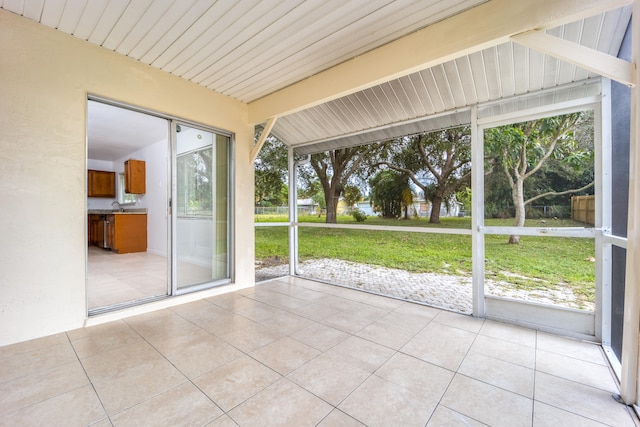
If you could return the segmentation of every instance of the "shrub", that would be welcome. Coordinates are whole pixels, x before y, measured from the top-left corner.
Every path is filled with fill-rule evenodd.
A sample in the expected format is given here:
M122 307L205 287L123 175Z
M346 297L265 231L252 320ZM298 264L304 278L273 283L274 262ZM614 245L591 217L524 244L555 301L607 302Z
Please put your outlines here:
M363 222L366 220L367 216L365 213L358 209L357 209L351 212L354 219L358 222Z

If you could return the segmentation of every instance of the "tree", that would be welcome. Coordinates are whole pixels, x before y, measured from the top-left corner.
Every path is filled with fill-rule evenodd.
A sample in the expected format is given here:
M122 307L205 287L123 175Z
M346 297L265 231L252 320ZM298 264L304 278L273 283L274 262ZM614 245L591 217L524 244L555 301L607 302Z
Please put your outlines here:
M582 187L561 191L550 189L525 194L525 183L529 181L551 161L556 161L575 169L580 168L591 159L590 151L584 147L585 143L575 137L576 129L582 124L588 127L588 121L593 116L580 113L550 117L490 129L485 132L485 145L488 151L494 158L494 164L501 169L508 182L515 211L514 226L519 227L524 226L526 216L525 207L534 201L547 197L581 192L593 186L593 180ZM511 235L508 243L518 244L521 236Z
M389 143L397 145L396 149L391 148L392 152L390 160L379 163L406 175L423 191L426 200L431 201L432 207L429 223L440 223L441 205L449 202L456 192L470 185L471 173L471 143L470 128L466 126L402 138Z
M337 223L337 207L339 199L343 192L350 178L359 173L364 173L366 162L371 154L378 148L377 144L371 144L367 146L345 148L312 155L310 163L318 178L322 186L326 208L326 223Z
M384 218L397 218L401 216L404 207L406 219L408 211L408 207L412 202L412 194L408 176L402 173L387 169L380 171L369 180L370 187L372 188L371 197L371 202L374 212L379 212Z
M362 194L359 187L354 185L345 185L343 193L343 198L348 207L352 208L354 205L362 199Z
M255 191L254 193L256 206L282 206L287 204L288 190L286 183L288 178L288 154L287 149L284 144L272 136L268 136L254 164L255 174Z

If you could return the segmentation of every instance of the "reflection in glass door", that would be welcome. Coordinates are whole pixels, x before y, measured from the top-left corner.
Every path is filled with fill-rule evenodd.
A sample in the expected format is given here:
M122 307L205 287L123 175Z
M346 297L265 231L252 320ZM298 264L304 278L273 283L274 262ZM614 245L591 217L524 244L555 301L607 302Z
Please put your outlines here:
M175 126L175 175L173 219L174 223L174 280L176 293L189 287L189 291L218 284L228 283L230 278L229 259L229 216L228 212L229 180L229 152L230 138L210 131L181 124Z

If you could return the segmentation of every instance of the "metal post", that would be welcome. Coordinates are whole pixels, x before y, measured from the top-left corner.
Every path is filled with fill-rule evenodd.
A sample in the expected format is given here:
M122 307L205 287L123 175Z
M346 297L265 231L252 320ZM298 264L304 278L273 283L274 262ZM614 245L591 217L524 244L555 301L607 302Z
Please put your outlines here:
M294 154L293 147L289 145L288 150L289 187L289 229L288 231L289 243L288 247L289 251L289 274L293 276L296 275L298 260L298 228L297 224L298 220L297 209L297 176L296 165L294 159Z
M627 241L623 331L623 341L621 363L622 374L620 387L622 400L627 404L636 404L638 400L638 382L640 311L640 258L640 185L640 148L638 144L640 140L640 91L636 76L636 84L631 90L631 104L629 170L629 195ZM640 0L635 0L633 7L632 32L632 62L636 65L640 64L640 47L637 42L640 38Z
M483 131L478 124L478 112L477 107L473 106L470 111L471 115L472 181L472 290L473 315L476 317L484 317L485 313L484 296L484 278L485 274L484 263L484 151Z
M612 198L611 194L612 186L611 168L612 156L611 109L611 81L606 78L602 78L602 99L600 105L594 110L595 175L596 179L595 188L595 199L596 203L595 228L602 231L596 232L595 242L596 262L596 337L600 339L603 346L607 347L611 346L611 306L612 302L611 271L611 258L612 246L610 242L605 241L605 236L610 235L612 224Z

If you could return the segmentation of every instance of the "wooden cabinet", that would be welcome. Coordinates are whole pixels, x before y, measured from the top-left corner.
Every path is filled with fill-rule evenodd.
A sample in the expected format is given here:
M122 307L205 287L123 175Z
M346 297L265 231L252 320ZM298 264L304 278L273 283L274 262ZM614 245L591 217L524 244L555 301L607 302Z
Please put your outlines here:
M115 172L92 170L88 170L88 197L97 197L114 198L116 194Z
M103 242L105 248L113 249L114 245L114 231L115 219L116 215L107 215L105 218ZM146 220L145 225L146 227Z
M95 246L104 247L104 215L90 214L89 217L89 244Z
M113 251L120 254L135 252L145 252L147 249L147 214L115 214L113 215L107 215L107 223L106 242Z
M125 192L132 194L145 194L146 190L146 179L145 162L143 161L130 159L124 162L125 184Z
M89 214L89 244L111 250L116 253L120 254L136 252L146 252L147 248L147 214L140 214L113 213L115 214Z

